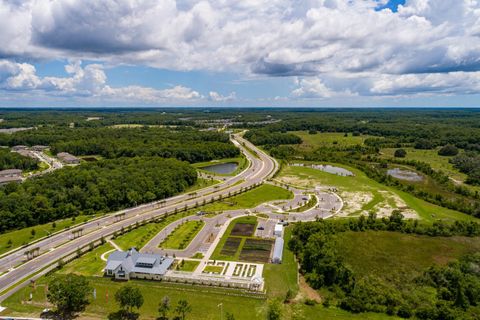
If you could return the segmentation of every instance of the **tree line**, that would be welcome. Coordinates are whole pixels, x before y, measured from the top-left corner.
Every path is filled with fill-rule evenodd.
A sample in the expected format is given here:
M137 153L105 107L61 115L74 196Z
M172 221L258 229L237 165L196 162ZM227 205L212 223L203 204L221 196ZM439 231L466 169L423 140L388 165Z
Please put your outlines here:
M244 137L254 144L259 145L268 145L273 146L294 144L298 144L302 143L302 139L294 134L289 133L285 133L273 132L265 130L258 129L256 130L250 130L245 133Z
M327 288L335 297L337 306L354 313L367 312L377 312L407 318L415 317L419 319L474 319L480 300L480 275L477 271L480 267L480 253L465 256L460 259L445 266L433 266L423 272L421 276L404 283L399 287L375 275L357 276L345 262L336 248L336 234L348 231L362 232L368 230L385 230L404 233L425 234L432 236L449 236L453 235L480 236L480 224L473 222L457 222L450 224L440 221L431 225L409 220L405 221L398 211L388 218L377 219L374 214L358 219L320 221L295 224L288 246L296 254L301 266L300 272L304 275L308 283L315 289ZM331 300L325 299L324 305L329 307Z
M100 155L109 159L121 157L150 156L157 156L167 158L176 158L190 163L208 161L213 159L237 157L240 151L229 140L229 136L223 133L210 131L202 131L183 127L175 130L163 128L152 127L130 128L111 128L107 127L97 128L74 128L52 127L44 127L33 130L24 131L9 135L0 133L0 145L50 145L53 153L66 152L76 155Z
M40 177L29 179L21 184L8 184L0 189L0 232L41 224L64 218L114 211L152 201L166 198L182 192L197 181L197 171L187 163L174 159L164 159L153 157L136 157L100 161L62 169Z

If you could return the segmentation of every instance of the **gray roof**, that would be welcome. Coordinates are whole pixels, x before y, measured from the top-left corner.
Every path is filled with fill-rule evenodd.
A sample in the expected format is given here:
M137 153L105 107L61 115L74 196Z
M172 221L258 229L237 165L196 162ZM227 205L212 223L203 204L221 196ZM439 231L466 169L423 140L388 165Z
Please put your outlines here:
M174 261L174 259L155 254L148 254L140 253L133 248L127 251L114 251L108 257L106 269L109 270L116 270L121 265L124 271L129 273L131 272L164 275ZM150 265L152 266L145 266Z
M278 236L275 240L273 255L273 260L282 260L283 252L284 241L283 238L279 237Z
M22 174L22 170L18 169L7 169L5 170L1 170L0 172L0 176L11 175L18 175Z

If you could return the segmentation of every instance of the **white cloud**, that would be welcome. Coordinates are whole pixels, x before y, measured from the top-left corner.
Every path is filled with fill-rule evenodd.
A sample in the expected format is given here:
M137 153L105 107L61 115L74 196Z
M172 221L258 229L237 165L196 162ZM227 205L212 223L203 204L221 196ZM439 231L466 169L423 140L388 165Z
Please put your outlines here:
M177 103L175 102L187 103L197 101L201 101L205 99L199 92L183 86L178 85L171 88L163 89L158 89L147 87L136 86L112 87L107 84L107 78L102 65L98 64L90 64L82 67L80 61L74 61L64 67L70 77L47 77L41 78L36 75L36 71L34 66L26 63L16 63L5 60L0 60L0 89L6 90L27 91L35 91L35 95L42 94L48 96L97 98L103 100L123 102L121 101L128 101L138 103Z
M211 101L218 102L224 102L231 101L236 99L236 94L235 92L231 92L230 94L226 96L222 95L217 92L213 91L210 91L209 94L209 98Z
M218 0L204 1L182 0L110 0L106 1L86 0L38 0L12 1L0 0L0 58L71 58L96 60L100 63L120 64L125 63L146 65L173 70L199 70L232 71L243 75L292 76L300 77L298 88L293 89L292 96L328 98L342 93L357 92L361 95L384 94L389 91L403 91L413 94L427 89L433 78L447 79L440 90L433 89L429 92L478 93L478 87L467 83L480 69L480 0L409 0L394 13L389 10L375 11L380 4L385 4L387 0L308 0L304 1L284 0ZM72 79L45 78L40 81L46 90L60 90L66 92L100 94L107 87L100 67L89 66L72 74ZM8 84L12 89L27 88L38 88L34 71L27 68ZM226 98L214 93L207 96L212 101L221 101ZM192 91L182 95L192 99L200 99ZM417 85L417 90L404 78L412 78ZM150 98L158 95L144 92ZM171 94L165 91L160 97ZM131 91L140 90L132 86Z

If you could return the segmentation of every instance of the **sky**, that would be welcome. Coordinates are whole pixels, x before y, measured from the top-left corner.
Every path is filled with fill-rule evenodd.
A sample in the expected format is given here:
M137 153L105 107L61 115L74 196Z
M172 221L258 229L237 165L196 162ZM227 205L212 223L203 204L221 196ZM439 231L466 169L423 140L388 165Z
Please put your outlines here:
M230 107L480 107L480 0L214 0L208 1L176 0L0 0L0 107L167 107L171 106Z

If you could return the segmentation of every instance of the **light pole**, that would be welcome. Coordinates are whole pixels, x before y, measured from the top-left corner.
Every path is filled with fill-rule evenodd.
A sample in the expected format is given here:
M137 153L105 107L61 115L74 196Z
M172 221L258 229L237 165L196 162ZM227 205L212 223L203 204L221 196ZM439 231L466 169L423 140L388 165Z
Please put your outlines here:
M220 320L223 320L223 303L221 303L216 306L220 308Z

